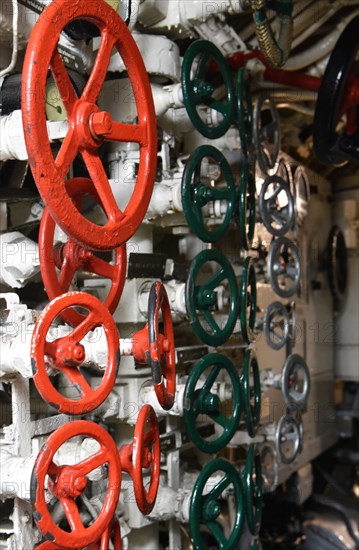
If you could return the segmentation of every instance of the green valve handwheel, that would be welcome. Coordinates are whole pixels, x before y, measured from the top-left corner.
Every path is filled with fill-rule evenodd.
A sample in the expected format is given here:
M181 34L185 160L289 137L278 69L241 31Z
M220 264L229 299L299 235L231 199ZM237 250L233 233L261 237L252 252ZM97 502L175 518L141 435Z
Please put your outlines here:
M184 104L187 110L189 116L195 128L204 136L210 139L217 139L224 135L233 121L235 104L234 91L230 69L224 57L214 44L205 40L196 40L187 49L183 61L181 78L182 82ZM214 86L211 82L213 71L210 65L210 61L214 62L218 65L219 73L224 81L225 93L225 100L219 100L214 97ZM203 121L197 109L201 105L210 108L220 120L217 125L210 126Z
M187 222L193 232L204 242L213 243L217 241L227 233L235 208L235 185L231 169L227 161L221 152L217 149L209 145L204 145L197 148L190 157L185 167L182 180L182 190L181 188L183 209ZM219 167L222 175L220 181L224 181L224 185L211 186L213 179L210 174L206 177L201 177L201 170L202 162L205 158L214 160L216 165ZM209 205L212 203L213 216L217 216L221 219L221 205L219 201L226 203L226 210L223 220L220 225L211 230L205 222L204 207L209 214ZM219 206L219 212L216 212L215 200Z
M261 525L263 502L263 495L262 478L260 454L256 450L255 445L251 444L247 455L246 464L243 473L243 480L245 497L246 515L249 531L254 535L258 535Z
M245 157L253 150L253 112L252 99L250 87L250 81L246 73L244 68L238 69L237 78L237 106L236 121L238 126L241 144L242 149Z
M242 481L239 474L232 464L221 458L210 461L204 466L196 482L192 493L190 505L190 517L189 524L191 540L195 550L208 550L208 545L201 532L201 525L205 525L206 528L215 540L220 550L236 550L243 531L244 515L244 502ZM226 492L230 495L234 497L235 501L236 512L230 534L224 532L220 519L223 507L223 511L227 508L226 503L223 498L223 506L221 504L221 498ZM210 486L209 482L210 478L216 476L218 472L223 472L223 477L214 486L210 491L204 494L205 489Z
M239 299L236 276L228 259L220 252L216 250L202 250L195 258L190 266L185 291L186 307L191 326L196 334L205 344L216 347L222 345L231 336L237 320ZM227 310L221 314L225 321L218 323L215 316L219 309ZM210 264L217 263L217 269L214 274ZM228 294L226 296L226 286Z
M244 263L242 274L242 278L240 298L240 315L241 331L243 339L249 344L254 338L254 331L257 309L257 298L256 279L256 275L253 263L250 257L247 257Z
M245 354L243 369L243 373L241 378L242 382L243 398L245 416L245 420L247 431L250 437L255 437L260 422L261 406L261 387L259 369L258 363L255 355L252 350L248 350Z
M241 414L241 387L238 375L231 361L224 355L213 353L206 356L198 361L189 374L184 395L184 409L183 414L187 433L193 443L202 451L208 453L216 453L225 448L237 430ZM206 415L223 429L222 433L215 439L209 440L201 436L196 423L199 415ZM225 388L228 393L228 398L221 399L218 392L212 391L216 381L222 381L223 371L228 375L231 387ZM225 401L232 401L230 410L224 407ZM196 389L202 375L204 380L202 387Z
M267 62L272 66L276 67L284 65L289 57L293 33L293 23L292 10L293 4L292 0L249 0L250 6L253 11L253 17L256 27L256 34L259 47ZM267 10L274 11L279 19L279 27L277 37L272 28L270 20L267 14Z
M236 221L240 231L241 243L245 250L250 250L254 236L256 213L255 184L254 178L247 164L242 164L241 182L238 191L238 208L236 217Z

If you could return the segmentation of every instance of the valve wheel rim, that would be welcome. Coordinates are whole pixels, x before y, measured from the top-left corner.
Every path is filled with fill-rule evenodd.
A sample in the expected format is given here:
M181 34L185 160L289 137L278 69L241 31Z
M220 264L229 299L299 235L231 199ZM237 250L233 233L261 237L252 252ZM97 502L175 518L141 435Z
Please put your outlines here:
M277 350L281 349L285 345L288 340L289 334L289 328L290 322L288 310L281 302L275 301L269 305L265 312L263 326L264 333L267 343L272 349ZM275 329L279 326L282 333L278 333ZM279 320L274 320L279 317Z
M35 326L31 342L31 362L34 374L33 379L37 389L44 400L59 412L72 415L84 414L93 410L99 406L111 392L116 380L120 360L118 331L111 315L103 304L92 295L80 292L74 292L56 297L42 312ZM82 356L73 356L76 352L81 352L81 346L80 342L87 334L99 326L103 326L105 333L108 349L107 365L100 384L94 391L78 368L86 358L84 350ZM89 315L68 335L51 342L46 341L46 336L53 321L65 308L77 306L84 308L89 311ZM45 356L51 357L51 366L64 373L71 382L81 390L82 397L79 401L63 396L53 385L47 370ZM66 349L66 343L70 348L71 358L64 357L62 349Z
M295 210L293 197L289 187L285 181L277 175L273 175L266 178L262 185L259 197L259 209L263 224L270 233L275 236L284 236L290 230L294 228L295 224ZM283 207L280 205L279 198L284 192L288 203ZM267 194L268 189L272 186L274 189L268 198Z
M308 176L304 166L298 165L294 173L293 178L293 195L295 199L295 203L296 221L298 226L302 225L304 220L308 213L308 205L310 198L310 184Z
M357 144L358 128L357 124L358 114L358 105L353 97L354 103L349 103L350 97L345 98L349 87L354 78L358 81L359 74L356 66L355 77L350 74L355 64L359 45L358 40L359 16L355 16L349 23L341 34L330 56L320 87L316 104L313 128L313 140L314 148L317 158L324 164L340 165L347 160L359 160L359 154ZM347 115L346 131L342 134L337 132L337 126L343 113ZM356 90L358 86L356 82Z
M225 134L229 128L233 120L235 106L234 91L230 69L220 51L213 43L205 40L196 40L187 49L183 60L181 80L182 83L184 104L188 114L195 128L204 136L210 139L214 139L219 138ZM197 56L201 56L197 69L196 80L198 80L200 85L207 84L204 79L204 75L206 64L210 58L214 59L218 66L226 87L226 101L225 105L211 96L207 98L205 93L203 98L201 93L191 76L193 62ZM196 108L198 104L203 104L219 112L223 115L223 120L216 126L211 127L204 123L198 113Z
M157 281L152 286L150 291L148 307L148 329L149 347L150 363L152 371L152 377L157 398L159 403L163 409L167 410L171 409L174 403L176 390L176 369L175 348L174 335L171 311L166 290L163 284ZM164 325L163 337L160 332L159 323L159 315L162 311L163 327ZM167 351L162 343L161 336L166 343Z
M283 298L289 298L295 294L299 289L301 272L301 265L298 246L285 237L279 237L272 242L270 248L268 256L268 277L274 291L277 295ZM288 279L291 281L288 287L287 283Z
M56 430L48 437L37 458L31 475L31 500L35 509L34 516L37 526L44 537L50 537L53 542L64 548L77 548L91 544L98 540L108 527L114 515L120 494L121 480L122 475L119 457L115 443L111 437L103 428L92 422L80 420L62 426ZM63 530L54 522L48 509L45 497L45 484L47 475L56 475L59 470L63 474L64 469L78 470L85 475L105 463L108 463L108 476L109 482L103 506L98 518L87 528L83 526L74 498L61 496L57 497L59 501L64 500L72 501L74 505L67 503L64 509L67 518L72 517L71 533ZM77 436L85 436L95 439L100 445L100 451L76 465L59 467L53 461L54 456L60 446L68 440ZM57 481L52 482L53 487L61 491L61 477ZM63 487L68 488L69 486L66 482ZM50 468L54 473L50 474Z
M346 292L348 276L348 262L346 246L344 234L337 225L334 225L331 230L328 239L327 247L328 265L328 279L329 285L334 301L334 305L337 309L339 303L344 297Z
M242 166L241 181L239 191L239 209L237 217L237 224L239 227L242 247L246 250L250 250L253 240L255 228L256 214L255 183L253 175L246 161Z
M301 450L301 442L302 440L300 423L293 417L287 414L282 416L278 422L275 438L276 448L277 453L280 458L282 463L287 465L293 463ZM283 443L285 443L289 440L293 440L293 445L292 449L287 455L283 449ZM292 430L291 435L287 436L289 432L288 427Z
M240 315L241 331L243 339L248 343L249 343L255 339L254 331L256 319L257 307L257 300L256 277L255 269L251 258L247 257L244 263L242 274L241 292ZM248 292L248 287L251 290Z
M266 93L261 93L258 98L255 104L253 117L254 121L253 125L254 131L253 135L256 154L259 166L263 174L270 175L270 171L275 169L277 163L280 150L281 138L279 114L272 98ZM261 114L263 110L269 110L271 118L271 122L262 126ZM265 148L265 144L270 143L272 150ZM263 109L263 107L267 102L269 109ZM272 138L273 143L268 142L268 137Z
M224 343L231 335L233 331L237 320L239 299L236 276L230 263L224 255L216 250L202 250L196 257L190 266L185 290L185 296L187 313L189 317L191 326L198 337L206 344L216 347ZM215 294L215 289L225 280L229 281L230 297L229 311L225 325L222 329L211 314L211 305L200 303L200 295L208 291L209 292ZM200 285L196 285L197 276L205 263L212 261L220 265L221 269L204 284ZM211 331L206 330L200 320L201 315L208 324Z
M59 276L56 269L58 266L55 258L54 237L56 225L48 209L45 208L40 224L39 237L39 252L41 272L46 292L50 300L70 290L70 285L73 277L78 269L100 275L112 281L111 287L104 303L110 313L114 313L120 299L125 284L127 263L126 245L117 248L115 252L115 261L113 266L98 257L92 252L75 244L69 237L63 247L64 250L67 244L73 245L81 252L86 253L87 257L83 262L67 256L63 257ZM77 203L81 203L84 196L89 195L99 202L98 196L91 180L84 178L74 178L66 182L69 194ZM61 314L62 319L67 323L76 327L86 317L74 310L69 310Z
M184 401L183 416L187 433L193 443L202 451L208 453L216 453L223 449L230 441L237 430L242 410L241 403L242 398L240 380L231 361L226 356L216 353L212 353L199 360L193 368L188 377L185 389L183 401ZM206 407L205 402L205 398L212 395L211 390L219 374L223 370L228 373L232 387L232 406L231 415L228 419L218 407L214 408L210 405ZM208 440L201 436L199 432L196 428L196 419L201 414L206 414L216 423L223 427L223 433L215 440ZM201 389L196 390L196 386L202 374L213 365L213 367Z
M24 128L30 128L32 132L25 132L25 139L33 175L41 195L55 221L74 241L94 250L109 250L123 244L135 233L145 214L152 194L156 170L157 150L156 120L150 84L141 56L134 40L125 24L109 5L104 3L99 11L93 4L84 1L76 2L70 14L67 0L60 0L54 5L50 5L42 14L34 28L29 41L23 69L22 106ZM140 147L140 158L138 175L133 193L123 213L118 207L97 150L101 140L94 139L90 130L90 117L98 116L99 111L96 102L104 81L113 48L117 49L126 66L135 97L139 123L131 125L110 120L113 129L107 134L106 117L103 125L104 139L114 141L137 142ZM102 40L92 72L80 99L76 94L57 49L60 32L68 23L77 18L89 20L100 28ZM67 193L65 185L65 176L79 150L101 199L108 221L104 226L98 226L79 214ZM46 123L44 93L38 93L45 89L49 66L69 116L69 131L55 161L49 144Z
M207 547L204 542L200 530L200 524L204 521L208 529L217 541L220 550L234 550L238 547L238 543L242 534L244 521L244 503L243 488L241 478L234 466L222 458L218 458L213 460L205 465L196 481L191 497L190 506L190 518L189 522L191 539L196 550L202 550ZM214 501L218 504L217 500L223 492L230 484L233 484L236 501L236 516L233 528L228 539L224 535L221 526L213 519L208 517L204 510L209 501ZM224 476L206 496L202 495L209 478L218 471L224 472Z
M310 373L307 364L301 356L297 354L290 354L287 358L283 367L281 378L281 388L284 399L289 411L303 410L306 406L309 397L310 389ZM293 383L294 385L293 377L297 376L299 371L303 380L303 387L301 391L293 390Z
M131 473L133 480L136 502L140 510L144 515L148 515L153 509L156 499L158 490L160 473L160 443L159 428L155 412L150 405L144 405L141 409L135 427L132 455L133 468ZM148 452L148 448L151 443L151 461L150 459L151 469L150 485L147 491L144 485L143 472L144 452ZM145 433L146 423L150 426L149 432Z
M114 519L111 526L107 528L107 529L101 538L101 541L99 541L100 546L98 548L94 548L93 550L109 550L111 537L113 538L113 544L115 550L121 550L121 533L120 524L118 520Z
M261 447L260 451L262 474L262 480L264 481L263 485L266 487L268 492L273 492L276 488L278 484L278 479L279 469L276 451L272 443L266 442ZM271 468L266 467L266 456L270 455L271 464Z
M193 232L203 241L213 243L217 241L227 233L234 213L235 203L235 186L231 169L225 157L219 150L212 146L208 145L202 145L197 148L190 157L186 165L183 173L181 194L182 198L183 210L188 224ZM202 160L207 157L214 159L219 166L223 175L226 184L225 188L208 187L200 181L200 177L199 173ZM227 205L226 213L223 220L216 229L211 230L206 226L203 213L202 208L215 200L226 201Z
M252 98L249 79L244 68L240 68L237 73L237 78L236 82L237 86L237 123L239 130L241 145L245 158L253 150L253 113Z
M120 523L115 517L110 525L105 531L101 537L101 539L87 547L86 550L110 550L110 542L114 543L113 544L114 550L121 550L121 534Z
M253 438L256 434L260 422L261 408L261 388L259 368L256 357L253 351L246 350L243 367L242 381L243 399L245 414L245 422L248 435ZM253 377L253 388L250 384L250 378L251 370ZM254 404L252 405L251 400L254 399Z
M243 474L244 489L246 508L246 516L249 530L254 537L259 534L262 516L263 502L263 492L262 475L261 460L259 452L257 452L255 445L251 444L248 451L246 462ZM253 480L253 476L255 476L255 481Z

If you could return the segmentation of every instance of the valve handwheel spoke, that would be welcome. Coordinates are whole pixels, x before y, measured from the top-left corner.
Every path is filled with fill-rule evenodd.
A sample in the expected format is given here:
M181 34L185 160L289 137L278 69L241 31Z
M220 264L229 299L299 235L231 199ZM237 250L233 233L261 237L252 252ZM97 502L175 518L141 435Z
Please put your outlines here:
M301 451L302 441L302 423L292 416L287 414L282 416L278 422L276 430L275 438L276 450L283 464L291 464L296 458Z
M156 415L152 407L147 404L142 407L139 413L135 428L134 437L134 443L125 445L120 450L120 459L123 471L126 471L132 478L134 486L134 491L137 505L141 512L145 515L149 514L152 510L156 500L159 483L160 471L160 443L159 428ZM147 470L150 469L150 483L148 489L145 488L143 474L143 469Z
M46 292L51 300L68 291L75 275L79 271L95 274L111 280L111 286L104 304L112 314L115 311L121 296L125 282L127 264L126 245L122 245L114 251L115 260L113 265L104 260L88 249L79 245L69 238L66 243L54 246L54 238L56 225L46 207L42 216L39 233L39 251L41 270ZM85 198L94 199L96 203L101 203L91 180L84 178L75 178L66 182L66 189L79 211ZM73 326L78 324L85 318L82 314L74 310L67 310L60 315L64 321ZM59 276L56 268L60 269Z
M282 236L290 230L294 228L295 222L295 213L294 200L288 185L281 177L274 175L266 178L262 185L259 197L259 210L264 225L271 234L277 236Z
M299 290L301 271L301 262L297 245L285 237L279 237L271 243L267 261L268 267L268 277L274 291L279 296L283 298L288 298L292 296Z
M204 145L197 148L190 157L187 163L183 174L182 185L182 198L183 210L188 224L193 232L203 241L213 243L217 241L227 233L232 218L234 213L235 203L235 187L231 169L227 161L221 152L213 146L208 145ZM212 187L203 181L206 178L201 178L201 169L202 161L206 158L213 159L221 170L222 178L225 182L225 186ZM203 207L208 208L209 203L212 203L214 208L214 201L222 201L226 203L226 210L222 220L218 227L211 229L205 222Z
M261 387L259 369L258 363L253 351L249 350L245 354L243 368L242 381L243 399L245 415L245 422L248 434L251 438L255 436L259 425L261 412Z
M117 519L114 519L111 525L105 530L100 539L96 542L88 545L85 550L110 550L110 543L112 543L114 550L121 550L121 534L120 525ZM36 546L36 550L66 550L66 548L60 546L49 541L47 541L42 543L38 546ZM83 546L81 543L75 547L82 550ZM72 548L75 548L73 545Z
M225 356L216 353L212 353L201 359L193 368L188 376L184 396L184 407L183 414L187 433L191 440L201 451L209 453L219 452L228 444L237 430L241 414L241 387L238 375L230 360ZM223 428L222 433L215 438L207 439L202 436L196 421L199 415L206 415ZM225 372L227 384L227 377L230 383L230 393L231 411L222 403L218 393L212 391L216 381L221 381ZM200 389L196 388L202 376L205 376L203 385Z
M157 157L157 134L155 113L149 79L136 43L126 25L110 6L104 3L99 11L94 3L81 0L76 4L76 14L70 15L66 0L60 0L46 9L51 9L51 17L46 17L47 11L45 10L35 26L30 38L23 69L22 106L26 145L33 174L40 193L54 220L71 239L85 247L95 250L110 250L123 244L136 232L147 210L152 193L156 171ZM57 49L60 33L76 17L94 24L100 29L101 40L95 63L81 97L77 95ZM104 141L133 142L138 143L140 156L136 183L125 210L121 211L117 204L109 181L99 156L98 149ZM113 49L118 51L125 64L136 102L138 123L131 125L112 120L110 113L100 111L96 103L104 83ZM77 210L68 192L65 179L73 160L78 153L82 156L107 216L107 222L103 225L98 225L88 219ZM67 112L69 129L55 160L48 137L45 108L45 89L49 67Z
M241 331L243 339L249 344L254 338L254 331L257 309L257 300L256 277L255 269L252 260L248 257L245 261L243 266L242 277L240 301L240 315Z
M114 441L106 431L95 423L80 420L63 426L54 431L47 439L36 460L31 479L31 498L34 508L34 518L42 535L53 542L55 548L80 548L97 542L109 526L114 515L119 498L121 482L121 466L117 449ZM85 491L88 482L86 475L99 466L107 464L108 485L102 508L97 518L87 528L83 523L76 499ZM58 474L54 476L53 463L55 455L61 446L73 437L81 437L94 439L100 445L100 453L96 451L94 459L91 463L91 456L85 462L88 467L82 470L82 463L58 466ZM59 526L52 517L46 495L47 491L61 503L70 528L70 532ZM101 452L101 461L99 458Z
M65 67L60 54L58 50L55 49L51 58L51 72L64 105L68 116L71 117L73 109L78 98L71 81L68 73Z
M244 519L244 502L242 481L239 474L233 465L220 457L206 464L197 479L192 493L190 505L190 518L189 523L191 539L193 546L195 550L202 550L208 547L203 537L201 530L201 525L205 525L215 539L220 550L234 550L238 548L238 544L242 534ZM230 529L225 533L219 519L219 517L222 512L222 494L227 492L232 495L235 501L235 516ZM218 472L222 472L222 478L210 492L204 493L211 477L216 475Z
M175 348L173 326L171 312L167 294L164 285L159 282L155 282L152 286L149 294L148 311L148 331L149 361L152 371L152 377L157 398L159 403L163 409L167 410L171 409L174 403L176 388L176 373ZM160 327L160 313L162 318L163 328L162 333Z
M262 516L263 500L262 475L261 462L260 454L256 449L255 445L251 444L248 451L245 468L243 474L243 479L246 508L246 515L249 531L254 535L258 535L260 528Z
M80 292L73 292L56 297L44 310L38 319L33 333L31 345L31 358L34 374L34 382L42 398L58 411L67 414L83 414L95 409L104 401L111 391L115 383L119 364L119 336L116 325L106 307L96 298L92 295ZM87 335L97 327L103 327L108 347L107 364L100 383L96 389L92 388L80 369L86 358L85 347L80 343ZM64 309L78 307L88 310L88 316L68 335L49 342L45 339L56 316L61 316ZM47 367L47 362L55 370L65 375L68 379L80 392L79 400L63 396L56 388Z
M196 40L187 49L183 60L182 71L182 83L184 103L190 118L195 128L204 136L210 139L215 139L224 135L233 121L235 104L234 97L234 91L230 69L224 57L214 44L205 40ZM225 90L225 99L220 101L213 96L214 88L210 82L206 81L206 72L210 77L211 73L208 66L211 59L217 64L221 76L224 82ZM201 105L206 106L220 113L223 117L218 125L210 126L203 121L196 107ZM196 58L199 60L196 67Z
M283 367L281 375L281 386L283 397L289 411L298 411L304 409L307 403L310 391L310 375L308 367L303 358L297 354L290 354L287 358Z
M281 302L275 301L269 305L265 312L263 324L263 329L267 344L274 350L279 350L285 345L288 340L289 334L289 327L290 323L288 310Z
M193 261L189 269L185 292L187 313L192 327L197 336L206 344L217 347L225 342L231 335L235 326L238 313L238 303L239 299L236 276L230 263L224 255L216 250L202 250ZM218 303L217 289L222 282L224 283L228 282L229 298L228 311L225 315L226 319L223 326L218 324L214 316ZM204 267L212 262L219 265L219 271L209 277L209 279L207 274L207 281L203 282ZM197 281L201 276L201 284L199 285Z

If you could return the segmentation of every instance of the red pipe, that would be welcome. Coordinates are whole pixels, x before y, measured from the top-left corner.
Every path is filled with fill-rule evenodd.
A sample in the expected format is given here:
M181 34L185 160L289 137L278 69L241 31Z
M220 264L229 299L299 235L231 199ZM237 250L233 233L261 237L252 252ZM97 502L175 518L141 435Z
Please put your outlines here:
M258 59L265 65L264 76L265 79L283 85L316 92L319 90L321 83L321 79L295 71L287 71L270 67L262 55L260 51L254 51L248 54L243 54L239 52L233 54L227 58L229 65L234 68L237 69L245 65L246 62L251 59Z

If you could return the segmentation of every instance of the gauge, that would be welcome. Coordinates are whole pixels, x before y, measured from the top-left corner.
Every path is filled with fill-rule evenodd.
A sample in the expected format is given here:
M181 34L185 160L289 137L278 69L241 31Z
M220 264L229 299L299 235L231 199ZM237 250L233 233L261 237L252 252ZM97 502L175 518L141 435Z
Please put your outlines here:
M57 121L67 120L67 113L59 92L55 83L53 79L49 78L47 82L46 89L46 115L48 120Z

